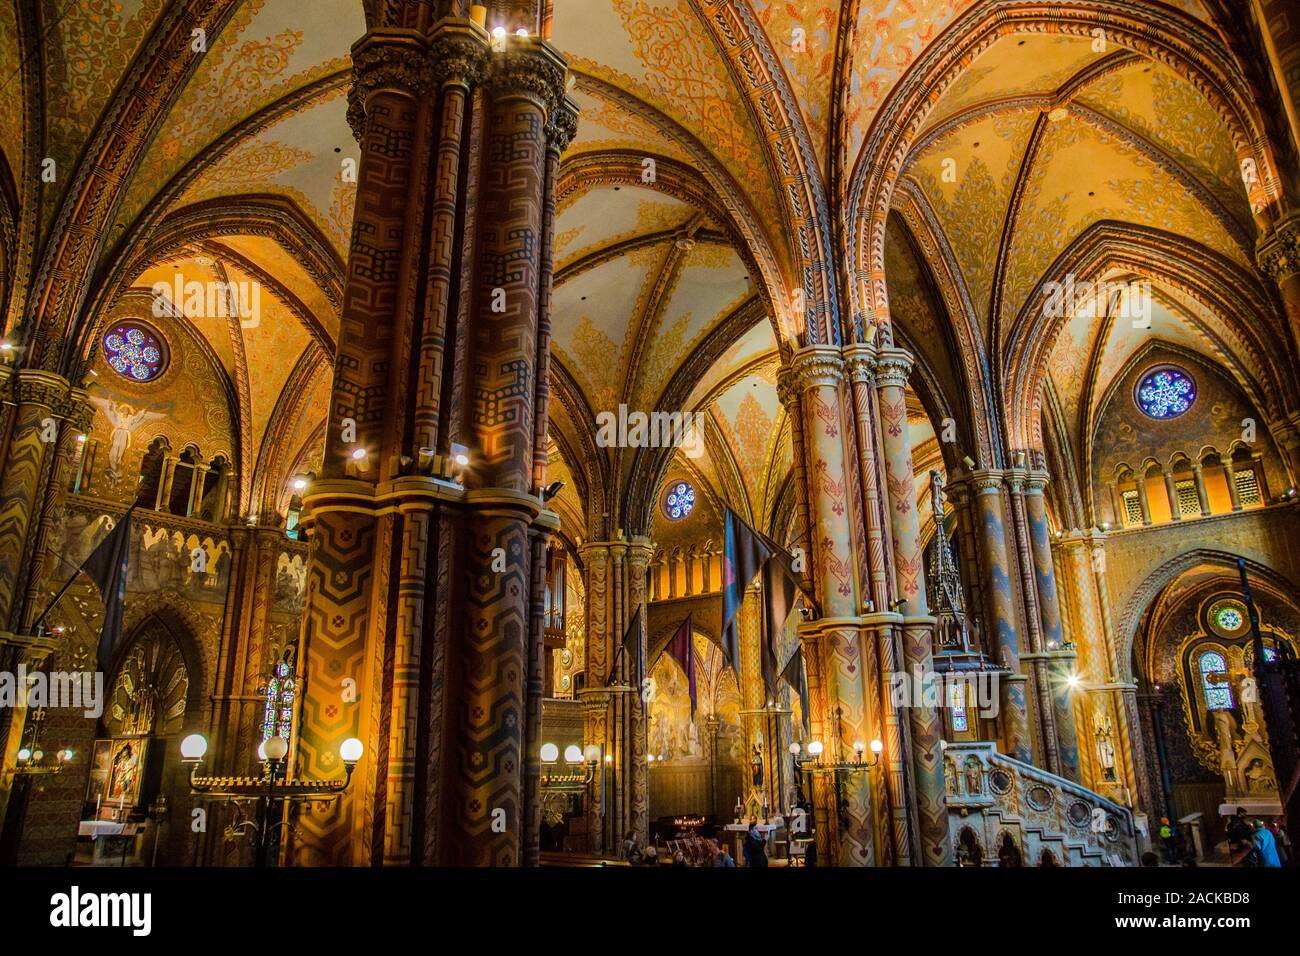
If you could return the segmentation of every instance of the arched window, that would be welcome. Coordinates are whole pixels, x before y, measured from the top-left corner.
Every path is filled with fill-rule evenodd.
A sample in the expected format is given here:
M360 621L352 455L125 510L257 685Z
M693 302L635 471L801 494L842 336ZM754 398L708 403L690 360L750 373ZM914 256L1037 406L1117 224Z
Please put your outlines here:
M1214 651L1207 651L1200 656L1199 665L1208 710L1227 710L1233 707L1232 691L1227 679L1228 668L1223 655ZM1220 679L1214 680L1212 675L1223 675Z
M159 437L152 442L143 456L139 476L135 504L140 507L152 509L158 505L158 495L168 448L167 439Z
M953 731L959 733L967 731L968 725L965 696L965 683L961 680L953 680L949 685L949 703L952 713L952 723Z
M296 680L293 673L292 653L290 649L276 665L266 687L263 729L263 741L275 737L279 737L287 741L291 739L293 712L296 690Z

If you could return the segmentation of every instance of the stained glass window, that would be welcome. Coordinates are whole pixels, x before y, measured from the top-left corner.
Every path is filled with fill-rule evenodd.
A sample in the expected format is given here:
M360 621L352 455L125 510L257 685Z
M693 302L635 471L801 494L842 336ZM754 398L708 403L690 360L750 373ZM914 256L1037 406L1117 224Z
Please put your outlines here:
M1263 650L1263 657L1266 662L1272 662L1278 660L1278 654L1276 648L1268 645L1264 645Z
M1174 367L1164 367L1152 371L1141 380L1136 393L1136 401L1141 410L1150 417L1158 419L1170 419L1185 413L1192 405L1196 396L1195 384L1188 374Z
M1216 610L1215 617L1216 624L1223 630L1229 632L1235 631L1241 627L1244 619L1240 609L1232 605L1223 605Z
M963 681L958 680L952 682L949 686L949 705L952 711L952 724L954 732L965 732L968 728L968 723L965 702L965 686Z
M696 499L696 492L688 482L680 481L672 484L665 495L663 507L668 518L672 520L678 520L690 514L693 509Z
M146 382L157 378L166 367L167 347L156 334L141 325L129 322L116 324L103 337L104 360L119 374L131 381Z
M263 741L275 736L290 740L296 689L296 683L290 663L286 660L281 660L276 666L266 688L263 730Z
M1208 710L1227 710L1233 707L1232 691L1227 679L1227 664L1222 654L1211 651L1201 655L1199 663ZM1219 680L1212 680L1212 675L1223 675Z

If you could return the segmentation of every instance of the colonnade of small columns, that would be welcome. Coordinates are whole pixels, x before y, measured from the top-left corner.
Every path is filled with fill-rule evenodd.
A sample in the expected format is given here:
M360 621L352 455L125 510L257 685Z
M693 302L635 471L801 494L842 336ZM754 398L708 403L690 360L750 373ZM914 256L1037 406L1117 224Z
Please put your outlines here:
M720 549L713 549L710 541L700 545L658 550L651 562L649 572L650 600L666 600L720 591L722 586L723 554Z
M1226 456L1207 448L1195 459L1180 453L1163 463L1149 460L1140 474L1127 465L1118 466L1109 487L1112 528L1141 527L1215 514L1240 511L1244 508L1266 504L1269 496L1261 450L1252 451L1249 455ZM1184 514L1178 485L1189 480L1194 484L1198 513ZM1244 499L1238 483L1238 474L1252 472L1259 495ZM1157 480L1163 485L1162 499L1154 499L1151 484ZM1134 496L1138 507L1136 515L1131 515L1126 498L1129 494ZM1164 514L1166 501L1169 515Z

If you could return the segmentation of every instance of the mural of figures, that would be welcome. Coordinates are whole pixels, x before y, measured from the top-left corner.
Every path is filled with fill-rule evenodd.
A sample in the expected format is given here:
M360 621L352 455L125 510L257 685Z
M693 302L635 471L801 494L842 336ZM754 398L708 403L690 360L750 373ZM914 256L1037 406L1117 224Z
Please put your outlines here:
M117 402L98 396L92 396L91 399L98 407L111 426L111 441L108 451L108 466L105 473L114 482L121 480L124 474L123 465L135 430L147 422L164 418L164 413L151 411L147 408L137 409L123 402Z
M696 663L697 706L692 719L686 674L668 654L661 655L650 670L655 693L649 707L648 741L650 753L654 755L650 776L650 813L652 818L672 814L729 814L748 771L740 717L741 702L734 670L724 666L720 648L698 633L692 636Z
M273 611L300 615L302 608L306 585L306 561L304 555L295 553L283 552L278 556L273 603Z

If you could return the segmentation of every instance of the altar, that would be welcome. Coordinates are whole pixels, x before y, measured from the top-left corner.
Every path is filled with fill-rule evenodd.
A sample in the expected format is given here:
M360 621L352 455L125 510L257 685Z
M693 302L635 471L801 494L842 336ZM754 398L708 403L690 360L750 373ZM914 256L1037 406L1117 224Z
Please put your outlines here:
M738 866L744 864L743 843L750 826L745 823L734 823L726 825L723 829L733 835L734 850L733 856ZM758 823L757 828L764 837L768 860L773 860L775 848L775 832L784 826L782 823Z

